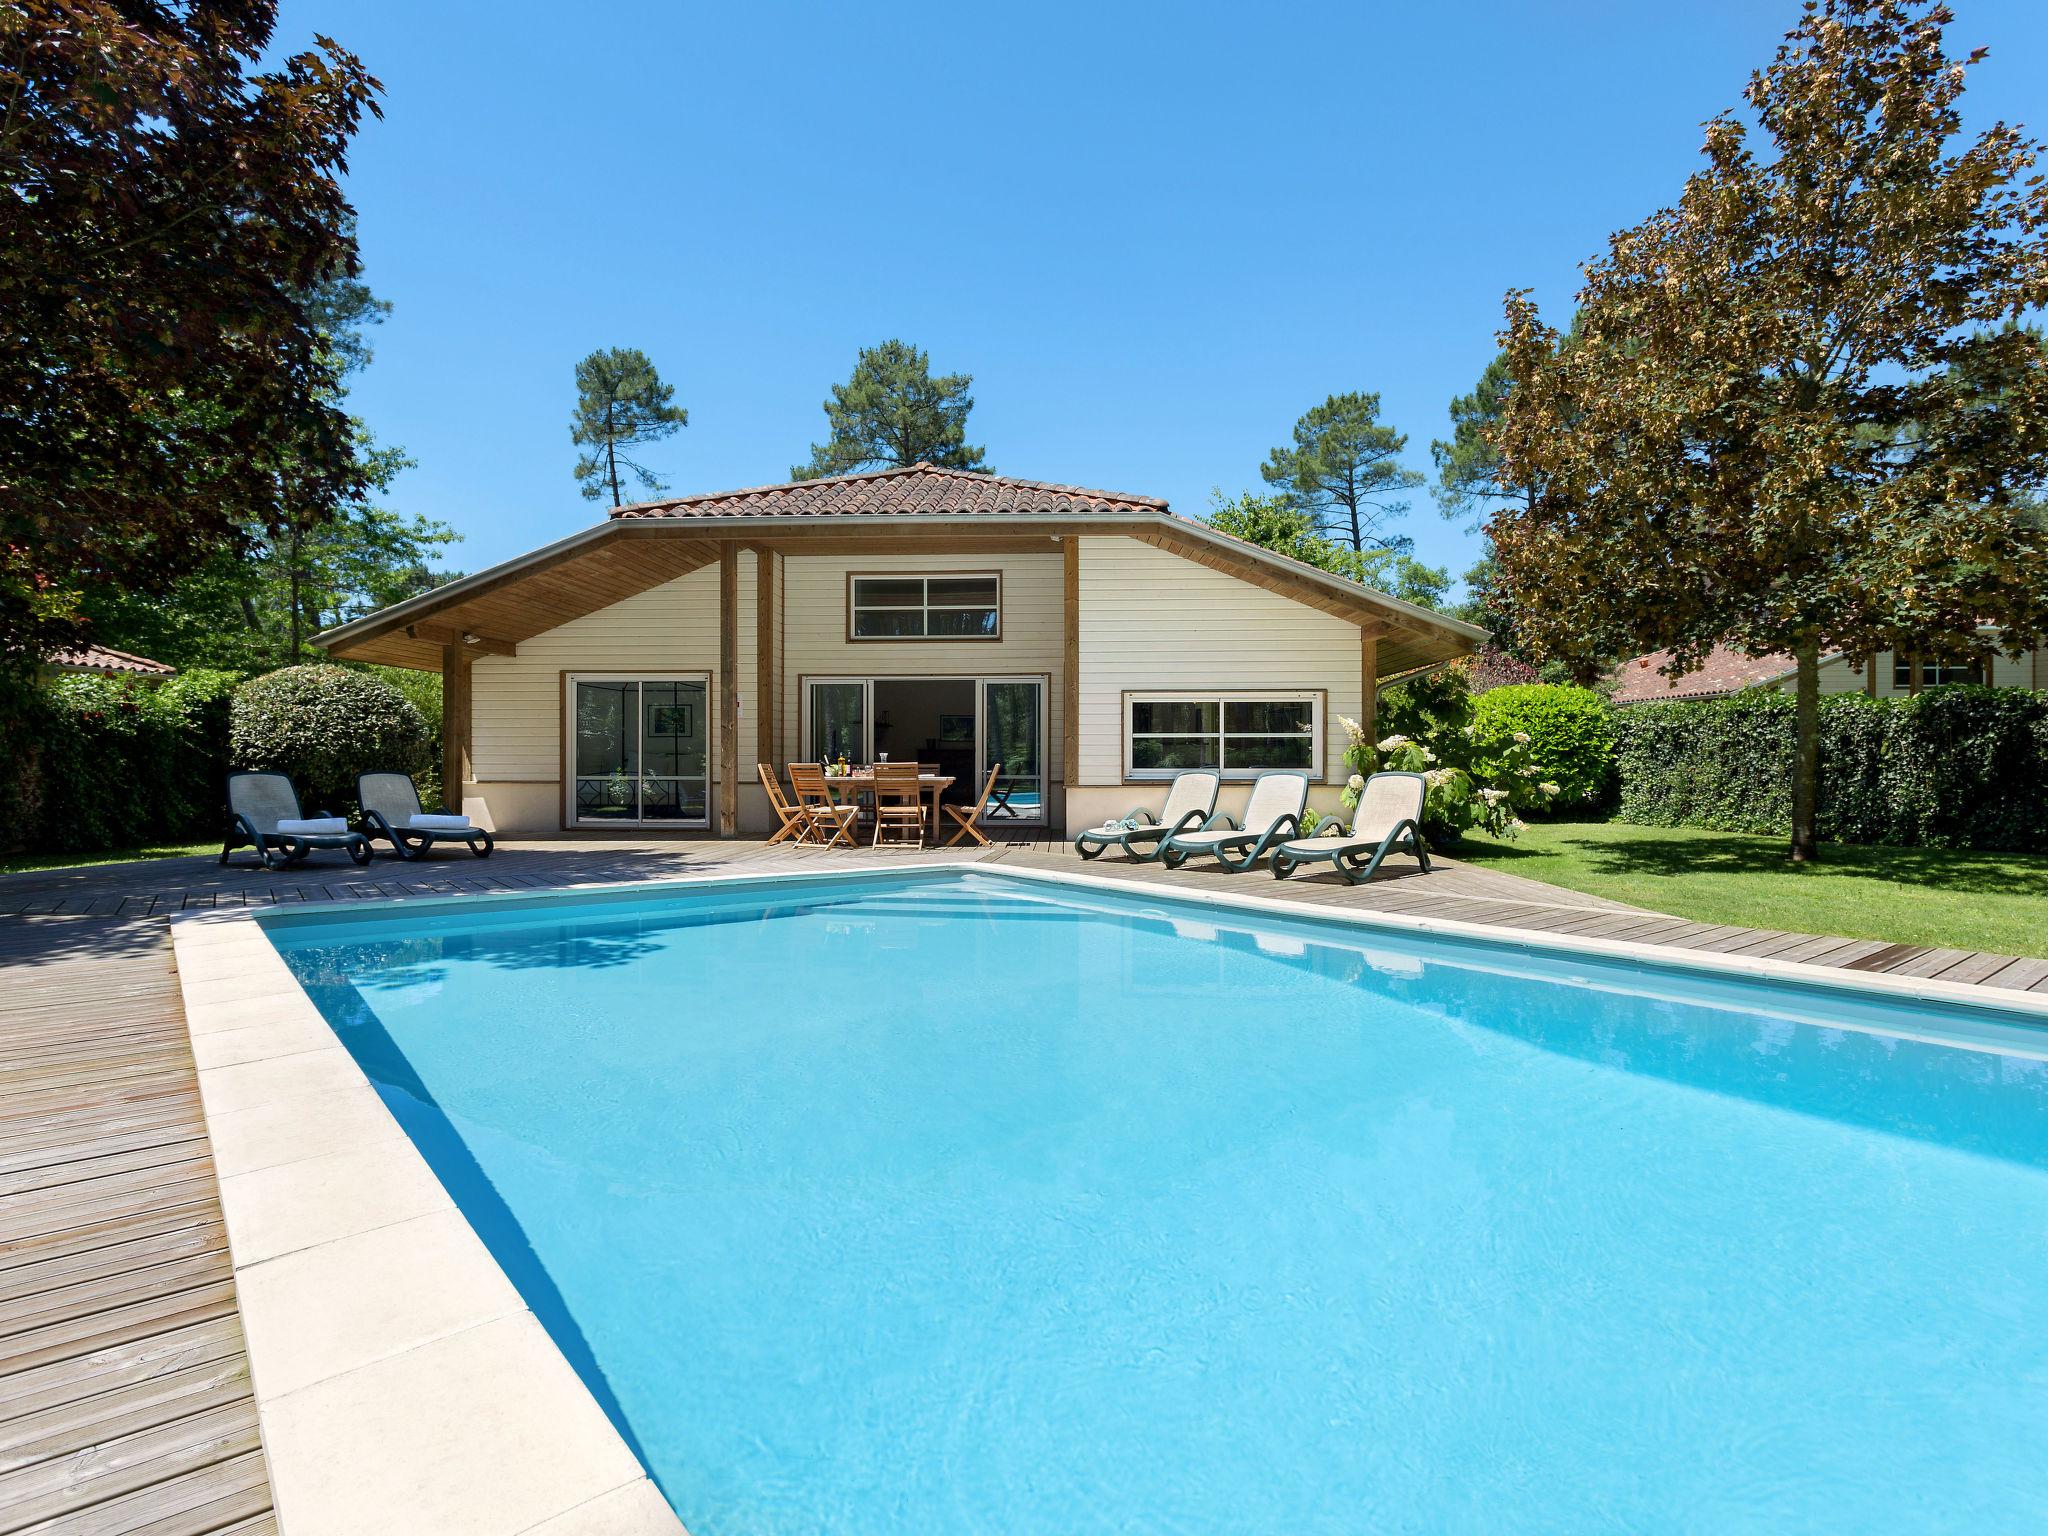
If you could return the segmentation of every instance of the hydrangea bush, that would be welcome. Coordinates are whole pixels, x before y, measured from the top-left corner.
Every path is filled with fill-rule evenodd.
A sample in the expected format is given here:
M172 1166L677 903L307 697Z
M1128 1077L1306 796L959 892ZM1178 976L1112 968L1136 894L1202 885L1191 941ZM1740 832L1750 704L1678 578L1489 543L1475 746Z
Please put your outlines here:
M1380 771L1420 772L1427 782L1422 827L1431 844L1450 844L1474 827L1497 837L1512 837L1523 827L1522 814L1545 807L1561 793L1559 783L1543 778L1534 756L1528 732L1486 733L1469 723L1439 733L1433 742L1421 742L1398 732L1374 741L1358 721L1339 716L1348 737L1344 758L1353 771L1341 796L1346 808L1356 808L1369 774Z

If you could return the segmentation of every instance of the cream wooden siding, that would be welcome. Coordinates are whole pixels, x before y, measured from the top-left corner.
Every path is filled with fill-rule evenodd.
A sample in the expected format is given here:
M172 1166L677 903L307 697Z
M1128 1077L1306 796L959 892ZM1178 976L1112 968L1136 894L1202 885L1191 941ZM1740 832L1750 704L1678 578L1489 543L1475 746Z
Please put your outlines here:
M711 765L715 777L719 760L719 571L714 564L524 641L514 657L482 656L473 663L472 746L474 782L560 782L562 738L562 672L705 673L710 679ZM752 772L756 623L754 555L740 555L739 670L742 698L741 783L747 783Z
M1988 674L1990 685L2000 687L2033 688L2048 687L2048 651L2036 651L2014 659L2001 654L1992 658ZM1849 658L1837 657L1823 663L1820 670L1820 685L1823 695L1865 691L1867 686L1864 670ZM1883 651L1876 659L1876 698L1906 697L1912 689L1894 685L1894 654ZM1790 695L1794 690L1793 678L1788 677L1771 684L1775 688Z
M1337 716L1359 716L1362 701L1360 631L1356 625L1134 539L1112 536L1081 540L1079 622L1080 656L1079 720L1080 784L1113 786L1123 781L1123 695L1127 692L1322 690L1325 694L1325 781L1342 778L1346 736Z
M1063 750L1061 707L1064 655L1062 556L1049 540L1047 555L967 556L787 556L783 564L783 740L792 759L803 750L801 679L828 676L881 677L1024 675L1048 675L1046 763L1050 778L1057 781ZM1001 638L996 641L848 641L847 636L847 578L851 572L918 575L970 571L1000 571L1002 578Z

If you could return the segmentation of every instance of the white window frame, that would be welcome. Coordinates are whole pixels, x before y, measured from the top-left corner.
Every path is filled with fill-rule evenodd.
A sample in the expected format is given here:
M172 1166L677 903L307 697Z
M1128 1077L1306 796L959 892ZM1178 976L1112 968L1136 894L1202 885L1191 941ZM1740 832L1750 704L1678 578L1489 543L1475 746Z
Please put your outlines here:
M562 815L564 829L611 826L660 831L664 829L707 830L717 819L721 786L718 775L720 749L712 674L705 671L587 671L563 673L562 739ZM576 799L576 686L582 682L632 682L637 683L694 682L703 686L706 715L705 817L697 818L632 819L606 818L580 819Z
M1209 703L1217 705L1218 723L1215 738L1218 750L1217 770L1225 781L1248 782L1268 771L1305 771L1315 783L1323 780L1327 753L1325 692L1321 690L1259 690L1251 689L1205 690L1133 689L1122 693L1121 726L1124 780L1131 783L1169 782L1181 769L1141 769L1135 768L1133 718L1137 703ZM1304 769L1268 767L1224 768L1226 743L1232 734L1225 729L1228 705L1248 703L1305 703L1311 706L1311 763ZM1197 732L1143 733L1192 736Z
M907 643L985 643L1001 641L1003 621L1003 583L1001 570L948 570L944 571L850 571L847 575L846 601L847 605L846 637L849 644ZM961 580L990 581L995 586L995 628L991 634L934 634L929 631L930 614L934 611L930 591L931 582ZM924 600L915 607L892 605L863 604L858 600L861 582L920 582ZM862 612L920 613L925 631L914 635L859 635L857 617ZM937 611L979 611L959 604L938 604Z

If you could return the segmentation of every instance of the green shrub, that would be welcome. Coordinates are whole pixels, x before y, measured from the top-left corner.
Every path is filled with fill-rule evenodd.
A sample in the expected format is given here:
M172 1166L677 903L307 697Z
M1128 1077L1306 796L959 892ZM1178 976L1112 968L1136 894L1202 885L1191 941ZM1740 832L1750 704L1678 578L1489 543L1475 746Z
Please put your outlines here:
M1903 699L1872 700L1858 694L1827 697L1821 707L1819 833L1827 841L1903 846L1965 847L1989 851L2048 851L2048 695L2021 690L1949 685ZM1782 693L1759 691L1720 701L1645 703L1615 711L1620 820L1771 834L1788 833L1795 729L1793 700Z
M91 851L153 841L204 837L218 830L225 763L227 698L237 674L198 670L160 684L132 677L66 676L44 684L21 678L8 683L0 709L0 818L9 845L41 852Z
M285 668L244 683L233 693L230 748L236 768L280 770L292 777L305 809L343 813L354 807L358 774L385 770L421 776L430 765L434 736L420 711L391 685L367 672L322 663Z
M1481 741L1497 744L1526 736L1530 757L1542 777L1560 785L1552 808L1581 807L1599 802L1607 792L1613 772L1615 742L1612 710L1593 690L1570 685L1527 683L1492 688L1473 699L1471 724Z

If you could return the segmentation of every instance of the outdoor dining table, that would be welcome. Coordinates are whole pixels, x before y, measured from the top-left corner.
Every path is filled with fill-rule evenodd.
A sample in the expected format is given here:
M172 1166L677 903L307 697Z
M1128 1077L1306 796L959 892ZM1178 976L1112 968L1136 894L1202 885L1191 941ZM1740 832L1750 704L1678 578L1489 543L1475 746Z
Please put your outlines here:
M931 834L935 839L940 833L940 802L944 792L957 781L951 775L919 774L920 791L929 797L929 819ZM845 798L843 791L851 791L856 797L861 793L873 791L874 775L869 767L851 768L845 775L827 775L826 782L836 801Z

